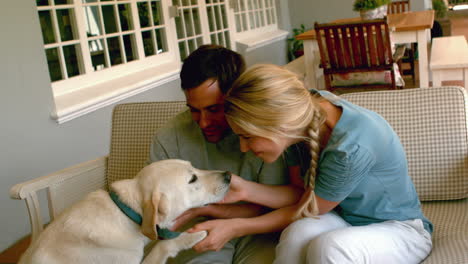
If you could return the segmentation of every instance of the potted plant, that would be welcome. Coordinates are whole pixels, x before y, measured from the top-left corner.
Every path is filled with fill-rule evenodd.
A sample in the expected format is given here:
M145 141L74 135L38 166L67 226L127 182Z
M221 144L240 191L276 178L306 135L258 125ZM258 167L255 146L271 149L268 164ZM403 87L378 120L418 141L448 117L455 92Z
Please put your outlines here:
M387 14L387 5L392 1L390 0L355 0L353 6L353 10L356 11L360 12L360 14L361 18L365 20L372 19L382 18L386 16Z
M433 37L446 36L450 36L451 34L451 23L447 16L448 10L448 8L446 4L443 0L432 0L432 7L435 12L435 19L433 28L437 29L438 28L443 32L437 32L435 31L432 35Z
M294 28L293 31L293 36L287 39L288 43L288 57L289 61L291 61L303 55L304 53L303 42L302 40L298 40L297 41L296 36L305 32L306 32L306 30L304 24L300 24L300 28Z

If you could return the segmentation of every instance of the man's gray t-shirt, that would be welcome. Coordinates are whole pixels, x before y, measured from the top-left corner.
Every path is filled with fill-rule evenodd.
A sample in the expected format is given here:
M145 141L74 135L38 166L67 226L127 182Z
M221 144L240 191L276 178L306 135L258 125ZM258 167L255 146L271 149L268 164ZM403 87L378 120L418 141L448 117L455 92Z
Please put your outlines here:
M179 114L172 119L162 128L154 136L150 151L150 162L166 159L183 159L191 162L193 166L199 169L210 170L226 170L238 175L244 179L265 184L279 185L289 183L289 179L285 160L281 157L273 163L265 163L251 152L243 153L240 151L239 138L231 131L222 139L216 143L211 143L206 141L197 123L193 121L189 109Z

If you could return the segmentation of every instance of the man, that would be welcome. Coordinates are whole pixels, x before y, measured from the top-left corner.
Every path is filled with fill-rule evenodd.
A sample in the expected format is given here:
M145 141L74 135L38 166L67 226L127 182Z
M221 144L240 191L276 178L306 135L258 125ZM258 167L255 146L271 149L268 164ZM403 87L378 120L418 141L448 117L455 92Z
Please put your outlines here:
M212 45L205 45L198 48L185 59L180 74L182 88L186 97L188 110L179 114L155 135L150 151L150 158L151 162L164 159L176 158L190 161L196 168L215 170L227 170L248 180L266 184L278 185L287 183L286 165L283 160L269 164L265 164L251 152L242 153L239 148L239 139L231 130L224 116L224 96L234 82L245 69L245 62L240 54L220 46ZM206 238L195 246L193 250L184 251L176 257L175 263L271 263L274 258L274 249L276 242L274 235L263 235L249 236L233 239L224 243L223 239L228 238L229 226L223 226L221 222L212 221ZM245 203L228 205L212 205L190 211L183 215L181 220L175 225L178 226L187 219L191 219L197 216L206 216L214 218L252 217L264 213L266 209L257 205ZM215 244L225 246L218 249Z

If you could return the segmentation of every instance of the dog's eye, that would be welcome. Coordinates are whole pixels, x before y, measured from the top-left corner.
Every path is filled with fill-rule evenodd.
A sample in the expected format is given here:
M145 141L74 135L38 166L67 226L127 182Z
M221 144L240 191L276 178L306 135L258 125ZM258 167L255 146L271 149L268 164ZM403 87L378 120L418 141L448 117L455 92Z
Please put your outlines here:
M194 183L196 180L197 182L198 177L194 174L193 173L191 180L190 178L189 184Z

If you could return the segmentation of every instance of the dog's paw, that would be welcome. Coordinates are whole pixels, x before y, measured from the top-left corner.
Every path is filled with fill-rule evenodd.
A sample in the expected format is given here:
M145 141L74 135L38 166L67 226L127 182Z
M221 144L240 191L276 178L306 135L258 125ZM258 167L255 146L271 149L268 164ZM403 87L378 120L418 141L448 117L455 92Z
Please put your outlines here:
M201 232L189 233L184 232L176 239L180 239L181 240L177 242L185 249L187 249L191 248L206 237L207 235L207 231L199 231Z

